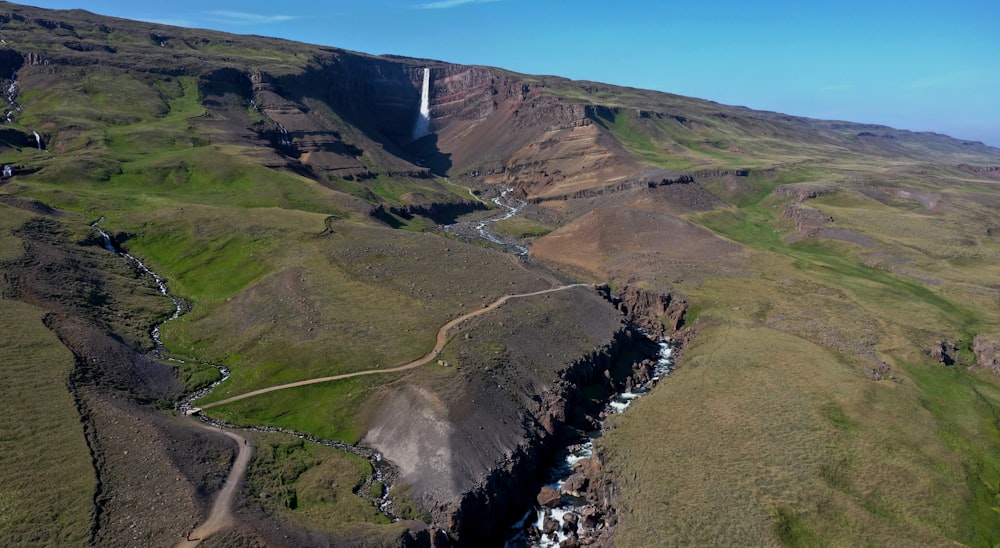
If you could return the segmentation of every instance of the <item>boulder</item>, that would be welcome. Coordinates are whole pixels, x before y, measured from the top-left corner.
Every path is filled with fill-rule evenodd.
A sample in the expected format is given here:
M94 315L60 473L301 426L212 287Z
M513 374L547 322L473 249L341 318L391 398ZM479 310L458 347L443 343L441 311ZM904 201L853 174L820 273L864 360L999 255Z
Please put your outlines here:
M581 512L582 516L580 520L580 525L585 529L593 529L597 527L600 522L601 516L600 511L594 506L587 506Z
M575 534L579 527L579 521L580 517L578 514L571 512L564 514L563 519L562 531L567 534Z
M581 460L574 464L572 469L575 474L579 474L591 479L596 479L600 474L602 470L602 466L600 461L596 456Z
M548 515L543 521L543 525L542 532L545 535L550 535L557 532L559 530L560 526L559 522L555 519Z
M560 493L576 497L583 497L581 493L586 491L589 481L585 475L577 473L569 477L560 488Z
M559 506L561 502L559 492L548 486L543 486L538 494L536 498L539 506L551 508L555 508Z
M582 546L578 538L574 537L570 537L560 542L559 547L562 548L579 548Z

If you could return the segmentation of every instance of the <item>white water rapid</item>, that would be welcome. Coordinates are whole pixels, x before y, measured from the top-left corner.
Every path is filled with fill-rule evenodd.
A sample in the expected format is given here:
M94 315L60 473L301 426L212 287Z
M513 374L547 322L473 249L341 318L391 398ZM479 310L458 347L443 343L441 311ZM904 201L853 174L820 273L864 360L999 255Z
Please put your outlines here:
M430 81L430 72L429 68L423 68L423 77L421 99L420 109L413 132L413 140L420 139L429 133L430 127L430 110L429 103Z
M518 548L526 546L546 548L558 548L560 543L573 537L572 528L564 527L567 521L563 517L575 513L581 534L586 532L580 518L588 502L563 493L561 489L574 472L574 465L593 456L594 440L603 434L603 423L601 429L590 434L586 442L569 448L564 458L552 468L547 486L562 494L558 508L533 508L516 524L512 527L511 535L505 544L505 548ZM673 370L672 349L669 342L660 340L658 358L649 382L629 392L619 393L611 399L606 410L607 414L624 412L633 401L650 391L658 381L670 374ZM558 524L556 530L548 534L543 533L547 521L554 521Z

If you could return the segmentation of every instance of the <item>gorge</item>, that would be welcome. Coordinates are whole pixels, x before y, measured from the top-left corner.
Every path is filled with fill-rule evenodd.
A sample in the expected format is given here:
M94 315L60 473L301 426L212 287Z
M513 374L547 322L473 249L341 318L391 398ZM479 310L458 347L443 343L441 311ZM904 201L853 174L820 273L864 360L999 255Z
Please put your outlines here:
M0 394L6 422L0 535L12 544L169 545L209 521L235 461L246 458L246 476L230 484L232 518L215 522L204 544L298 546L502 546L517 521L530 527L511 543L562 545L996 544L1000 539L995 514L1000 466L994 411L1000 403L995 354L1000 334L999 150L976 142L867 124L802 118L658 92L432 60L373 55L248 35L237 35L7 4L1 5L0 88L8 90L0 136L0 164L12 167L0 183ZM567 443L573 447L569 477L552 483L548 470ZM245 442L190 424L193 408ZM567 498L578 510L535 510Z

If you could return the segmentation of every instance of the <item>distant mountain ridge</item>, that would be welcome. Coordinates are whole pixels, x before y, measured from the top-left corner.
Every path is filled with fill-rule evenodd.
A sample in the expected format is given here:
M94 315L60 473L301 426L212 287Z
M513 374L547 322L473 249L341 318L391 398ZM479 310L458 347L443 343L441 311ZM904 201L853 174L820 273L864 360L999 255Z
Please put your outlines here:
M279 434L252 434L261 445L243 490L239 521L218 543L430 545L494 543L535 502L548 460L564 441L609 424L575 484L589 499L594 538L626 545L680 542L709 545L853 543L995 544L994 444L995 381L973 368L1000 333L996 294L1000 285L1000 149L932 133L784 115L660 92L473 66L96 16L83 10L55 11L0 2L1 165L11 169L0 181L0 305L46 319L27 324L59 351L71 350L68 413L83 422L76 456L95 474L90 531L48 537L103 544L141 535L151 544L171 544L222 484L231 448L208 433L193 434L170 407L177 396L211 384L223 364L232 374L204 403L305 379L366 372L350 381L279 391L208 409L214 418L376 448L398 468L376 478L368 463ZM163 276L188 311L161 331L171 362L147 358L149 329L166 319L162 295L102 242L93 226L98 219L115 241ZM676 375L622 416L603 408L608 396L650 380L649 339L671 338L678 356ZM432 362L404 373L384 370L427 353L441 325L511 294L529 295L458 326ZM429 133L414 140L425 71L429 71ZM132 504L158 505L157 492L175 492L138 524ZM26 354L11 330L0 334L0 345ZM49 516L38 512L20 539ZM378 508L387 495L398 505L386 513ZM651 529L676 534L650 540Z
M816 161L846 154L973 164L988 156L1000 163L1000 149L931 133L917 133L876 125L816 120L730 106L663 93L550 77L521 75L495 68L467 66L395 56L374 56L280 40L166 26L97 16L81 10L47 11L8 4L0 16L9 49L0 58L0 75L43 65L113 67L138 73L197 76L206 106L228 120L228 132L273 149L263 162L305 172L317 170L340 177L364 178L376 171L387 173L457 175L475 174L486 181L523 185L528 195L582 190L639 174L646 163L683 173L720 167L745 168L787 163L789 155ZM414 143L410 138L419 105L421 68L431 70L431 135ZM51 37L44 43L21 39L25 31ZM291 136L294 146L282 147L279 126ZM263 119L251 120L246 111L251 103Z

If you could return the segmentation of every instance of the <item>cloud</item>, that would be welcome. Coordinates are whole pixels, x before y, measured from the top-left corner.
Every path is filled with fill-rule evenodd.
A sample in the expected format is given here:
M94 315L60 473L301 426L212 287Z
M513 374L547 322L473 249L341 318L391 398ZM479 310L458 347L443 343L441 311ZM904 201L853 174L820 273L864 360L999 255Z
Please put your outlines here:
M285 15L267 15L245 12L221 10L208 12L213 21L236 25L262 25L285 22L299 19L299 16Z
M461 6L462 5L480 3L487 3L496 2L502 0L440 0L438 1L432 2L420 5L421 9L444 9Z
M151 23L168 26L187 27L193 27L197 25L194 21L185 19L159 19L151 18L149 19L138 19L140 20Z

